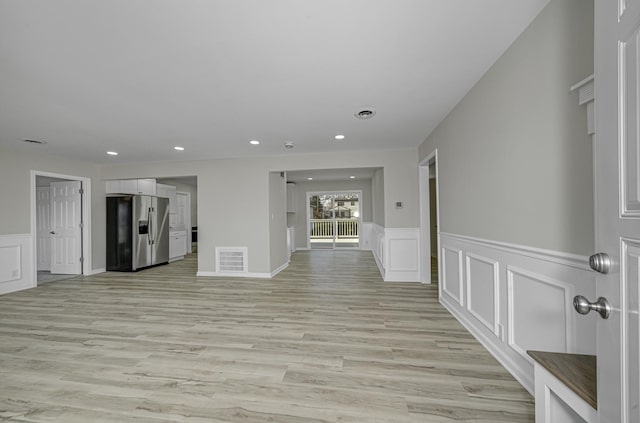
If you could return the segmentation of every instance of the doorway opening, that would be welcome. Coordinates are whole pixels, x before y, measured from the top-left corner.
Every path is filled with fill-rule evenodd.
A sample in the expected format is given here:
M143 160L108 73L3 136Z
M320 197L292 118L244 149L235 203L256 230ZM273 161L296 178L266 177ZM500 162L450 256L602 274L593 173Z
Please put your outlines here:
M308 211L307 215L308 241L308 249L358 249L360 245L361 207L362 191L341 191L339 192L308 192L307 198Z
M33 287L48 282L64 280L82 275L91 274L91 240L90 179L81 177L37 171L31 171L31 233L33 249L32 270L34 277Z
M420 209L421 264L420 269L422 283L439 283L439 260L438 247L440 242L439 237L439 198L437 156L437 150L433 150L419 165Z

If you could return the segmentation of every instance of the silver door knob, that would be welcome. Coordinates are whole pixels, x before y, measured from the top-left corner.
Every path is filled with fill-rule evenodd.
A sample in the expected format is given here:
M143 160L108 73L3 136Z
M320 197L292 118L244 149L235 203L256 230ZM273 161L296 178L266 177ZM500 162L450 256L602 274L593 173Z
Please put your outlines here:
M589 256L589 265L591 269L595 271L600 273L607 274L611 267L611 260L609 256L605 253L597 253Z
M580 314L587 315L590 311L594 311L598 312L603 319L608 319L610 315L611 311L611 307L608 302L606 298L600 296L594 303L590 302L587 298L581 295L574 296L573 302L575 310Z

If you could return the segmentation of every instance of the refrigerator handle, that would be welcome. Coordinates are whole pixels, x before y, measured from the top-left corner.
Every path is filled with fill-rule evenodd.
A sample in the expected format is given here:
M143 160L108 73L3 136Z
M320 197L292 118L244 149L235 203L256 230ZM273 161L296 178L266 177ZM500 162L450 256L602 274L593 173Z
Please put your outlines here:
M148 244L152 246L153 242L152 236L153 232L152 228L153 228L152 212L152 208L150 206L148 209Z

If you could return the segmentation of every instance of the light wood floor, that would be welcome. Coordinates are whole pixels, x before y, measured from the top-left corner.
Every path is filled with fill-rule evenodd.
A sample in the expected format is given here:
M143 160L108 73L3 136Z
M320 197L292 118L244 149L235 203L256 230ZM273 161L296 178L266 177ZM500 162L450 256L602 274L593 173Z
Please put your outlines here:
M382 282L370 252L353 251L304 251L295 253L290 267L271 280L210 278L195 278L195 258L132 274L111 273L50 283L32 290L0 296L0 420L14 422L270 422L274 423L335 422L533 422L533 398L511 377L437 301L437 286Z

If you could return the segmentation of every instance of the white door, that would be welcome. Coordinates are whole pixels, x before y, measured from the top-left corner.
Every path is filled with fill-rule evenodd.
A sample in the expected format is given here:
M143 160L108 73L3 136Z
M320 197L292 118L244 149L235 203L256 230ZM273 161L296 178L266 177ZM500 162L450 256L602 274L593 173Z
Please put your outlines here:
M37 255L37 271L49 271L51 263L51 235L50 192L50 186L36 188L36 215Z
M596 249L611 256L613 268L597 280L598 295L607 298L613 310L609 319L598 319L597 329L598 391L598 414L601 423L617 422L628 423L640 423L640 386L640 328L638 320L640 253L640 140L638 131L640 120L638 105L640 100L639 42L640 14L640 0L595 0L595 96L596 118L595 152L596 232Z
M82 257L81 185L81 181L71 181L67 182L51 182L51 273L58 274L82 274L82 269L81 255Z

